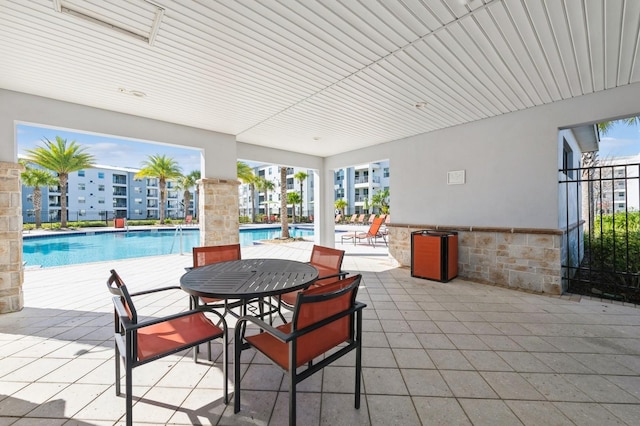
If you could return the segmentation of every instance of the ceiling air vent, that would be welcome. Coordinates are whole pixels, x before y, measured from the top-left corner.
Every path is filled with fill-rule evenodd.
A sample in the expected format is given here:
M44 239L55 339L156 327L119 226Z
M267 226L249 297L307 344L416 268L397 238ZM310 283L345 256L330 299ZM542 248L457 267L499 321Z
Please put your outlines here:
M59 12L96 24L152 45L159 29L165 9L148 0L104 0L97 2L92 2L85 0L52 0L54 9Z

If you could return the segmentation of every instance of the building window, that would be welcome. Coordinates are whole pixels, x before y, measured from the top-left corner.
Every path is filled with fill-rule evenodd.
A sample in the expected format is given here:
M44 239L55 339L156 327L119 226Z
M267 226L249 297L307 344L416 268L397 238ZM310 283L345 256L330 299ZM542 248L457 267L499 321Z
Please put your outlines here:
M563 137L563 161L562 168L569 179L574 177L575 170L569 170L574 168L574 158L573 151L565 139Z
M105 185L98 185L98 191L105 191Z
M134 200L135 204L142 204L142 200L141 198L137 198Z
M98 204L105 204L105 198L103 197L99 197L98 200Z
M79 216L86 216L86 210L79 210Z
M389 168L387 167L386 166L383 170L383 176L384 178L388 178L389 176Z
M98 172L98 178L100 179L104 179L105 175L104 176L104 172Z
M84 170L80 170L79 172L78 170L78 175L79 177L83 177L85 176L85 172Z
M134 187L134 193L142 193L142 188L140 187Z
M78 186L78 190L85 190L85 184L83 183L79 183Z
M134 214L139 215L141 214L141 210L139 209L135 209L134 212Z
M81 196L79 197L78 198L78 203L80 204L85 203L86 199L85 201L85 197Z

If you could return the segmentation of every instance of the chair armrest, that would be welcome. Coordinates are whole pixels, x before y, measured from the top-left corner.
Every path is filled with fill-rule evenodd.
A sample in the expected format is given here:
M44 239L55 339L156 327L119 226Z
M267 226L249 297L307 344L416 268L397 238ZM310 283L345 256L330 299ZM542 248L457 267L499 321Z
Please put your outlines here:
M345 317L363 310L368 305L356 301L353 307L317 322L305 328L296 330L291 333L284 333L280 330L253 316L244 316L239 319L236 325L236 339L239 339L244 336L244 332L240 330L246 330L246 327L241 327L241 323L250 322L259 326L261 330L265 331L284 343L287 343L303 335L311 332L341 318Z
M289 342L292 338L290 334L285 333L254 316L248 316L243 316L238 319L235 327L236 331L236 338L244 337L244 332L246 329L246 327L240 326L244 323L249 322L257 325L260 329L265 331L272 335L279 340L285 343Z
M195 309L159 318L153 318L139 322L136 324L132 323L124 306L121 302L119 297L113 297L117 314L120 318L119 322L126 333L152 325L184 317L195 314L199 312L207 312L212 313L219 317L223 324L223 327L226 331L227 325L226 321L223 315L216 311L215 309L206 307L206 304Z
M339 278L343 278L347 276L350 273L347 271L342 270L337 273L324 276L318 276L317 281L319 281L330 278L335 278L335 277Z
M170 290L182 290L181 287L177 286L170 286L168 287L164 287L147 290L131 293L130 294L131 297L142 295L150 294L163 291Z

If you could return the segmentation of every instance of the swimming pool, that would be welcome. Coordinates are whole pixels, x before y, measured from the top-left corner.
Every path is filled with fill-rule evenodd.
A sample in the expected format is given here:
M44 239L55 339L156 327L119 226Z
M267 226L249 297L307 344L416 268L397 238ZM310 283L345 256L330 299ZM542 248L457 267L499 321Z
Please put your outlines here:
M26 267L35 266L47 267L150 256L180 253L182 244L182 253L191 253L192 247L199 246L200 237L198 229L183 230L181 239L180 233L173 230L131 230L127 232L99 232L49 236L23 236L23 258ZM251 246L256 241L277 238L281 235L281 227L260 229L240 229L240 246ZM290 227L290 236L295 237L306 237L314 235L312 229Z

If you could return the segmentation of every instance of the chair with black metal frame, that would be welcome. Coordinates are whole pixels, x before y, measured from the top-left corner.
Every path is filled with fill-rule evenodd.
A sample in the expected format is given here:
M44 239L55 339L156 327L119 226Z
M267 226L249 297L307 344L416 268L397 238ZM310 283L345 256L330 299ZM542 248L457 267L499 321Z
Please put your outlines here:
M169 290L181 290L178 286L158 288L134 293L130 293L123 281L115 270L111 270L106 286L113 295L114 310L115 370L115 390L118 397L121 393L121 361L124 361L125 371L126 413L126 425L133 425L132 414L133 397L132 393L133 383L132 370L137 367L190 348L196 348L199 344L222 338L222 360L224 403L228 404L228 329L224 316L208 306L202 306L165 317L140 320L132 298L138 296ZM222 328L215 324L206 316L205 312L219 317ZM197 353L194 349L194 360L197 361ZM207 356L211 362L211 350Z
M385 245L387 244L386 239L380 233L380 228L385 218L381 218L375 218L367 232L355 232L352 234L341 235L341 244L343 244L345 240L353 240L355 246L358 241L365 239L371 244L375 247L375 241L377 237L381 237L384 239Z
M241 259L241 248L240 244L231 244L227 245L193 247L193 267L185 269L189 270L207 265L226 261L239 260ZM205 304L220 308L224 308L226 314L228 310L227 300L203 297L200 297L200 301ZM194 306L198 306L197 302Z
M298 294L292 321L277 327L273 327L256 317L246 316L240 318L235 328L234 363L234 412L239 413L241 406L241 369L240 362L242 351L252 347L263 354L288 374L289 388L289 425L296 425L296 385L303 380L355 349L356 353L355 362L355 408L359 409L361 388L362 312L366 305L356 301L357 290L361 280L360 274L320 287L312 287ZM251 336L245 336L247 322L258 326L259 332Z
M318 271L318 278L311 286L318 287L335 282L346 277L348 273L341 269L345 251L333 248L318 245L314 245L312 251L309 264L315 267ZM298 290L280 295L279 302L279 306L284 307L289 310L293 310L296 302L298 293L304 290ZM279 309L278 313L283 322L287 322Z

